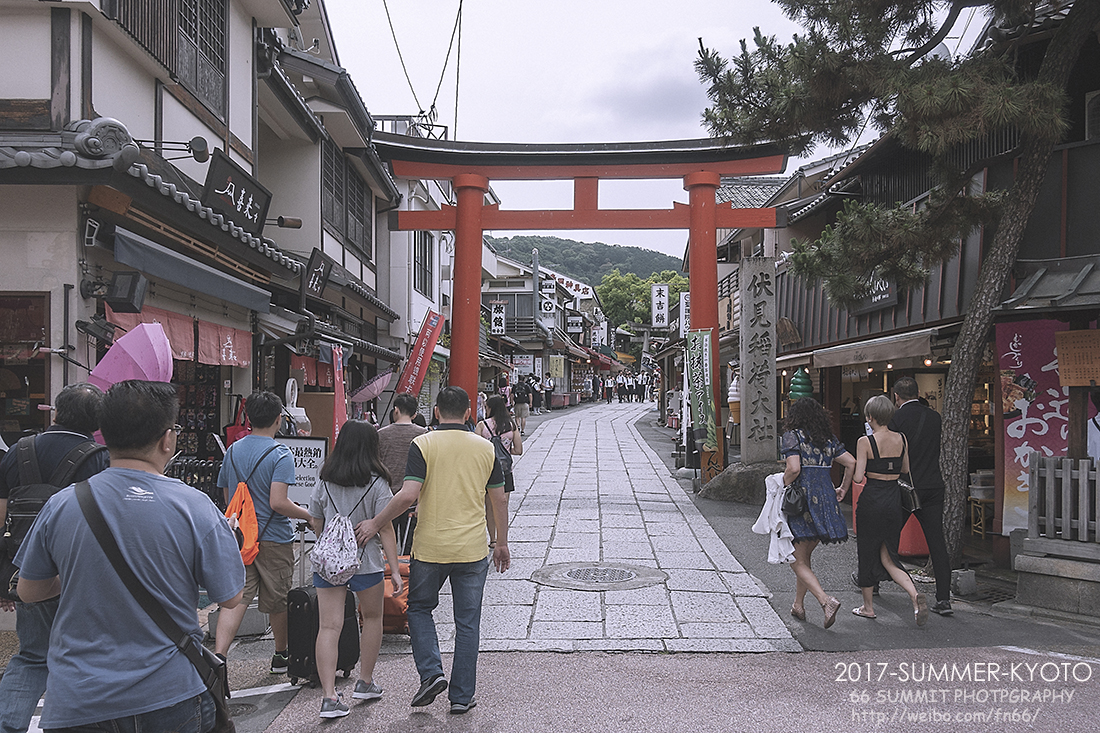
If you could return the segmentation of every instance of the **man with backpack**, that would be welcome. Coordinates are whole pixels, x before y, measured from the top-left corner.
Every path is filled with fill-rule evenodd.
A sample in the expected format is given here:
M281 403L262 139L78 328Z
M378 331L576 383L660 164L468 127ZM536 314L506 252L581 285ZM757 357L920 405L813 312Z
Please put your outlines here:
M521 435L525 434L526 421L530 413L531 390L525 379L519 378L511 394L514 400L514 415L519 425Z
M0 556L0 567L6 568L3 591L8 591L14 569L10 564L46 499L58 490L74 482L85 480L107 468L109 460L106 450L92 441L91 435L98 429L98 410L103 398L101 390L92 384L80 383L64 387L55 400L56 416L54 425L40 435L23 437L0 461L0 517L6 517L5 547ZM49 639L59 602L57 597L35 603L25 603L5 597L0 602L5 611L15 610L20 651L10 661L0 683L0 733L12 733L27 730L39 700L46 688Z
M283 415L283 402L273 392L253 392L245 401L245 411L252 426L252 433L231 444L224 461L216 484L224 490L227 506L244 483L251 496L257 528L258 551L250 563L246 564L246 579L242 604L230 609L223 609L217 618L215 653L226 656L252 599L259 594L258 611L268 614L275 645L270 671L274 674L286 674L289 664L286 596L293 586L294 556L292 519L310 521L311 514L288 498L288 487L295 483L295 465L290 450L275 440Z

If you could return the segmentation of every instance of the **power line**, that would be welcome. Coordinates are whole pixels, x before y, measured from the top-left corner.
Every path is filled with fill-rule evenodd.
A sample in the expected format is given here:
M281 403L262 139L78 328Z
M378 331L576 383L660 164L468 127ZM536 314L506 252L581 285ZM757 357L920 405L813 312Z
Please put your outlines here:
M383 0L383 4L395 46L404 74L417 107L421 114L423 114L423 108L418 99L410 77L398 42L387 1Z
M463 0L459 0L455 23L453 27L447 52L435 94L432 101L432 107L435 107L444 79L446 69L449 63L450 54L454 47L456 36L460 27Z
M452 130L453 139L457 139L458 110L459 108L459 89L462 35L461 30L462 4L462 0L460 0L458 15L458 43L456 61L455 101L454 124Z

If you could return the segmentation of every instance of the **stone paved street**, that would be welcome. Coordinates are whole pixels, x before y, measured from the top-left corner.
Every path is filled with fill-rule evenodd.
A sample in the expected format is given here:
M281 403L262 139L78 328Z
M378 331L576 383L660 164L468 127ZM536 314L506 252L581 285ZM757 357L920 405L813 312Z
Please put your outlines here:
M502 576L491 569L484 596L481 644L482 651L596 651L757 652L802 650L766 599L768 592L749 575L711 528L653 450L643 441L634 425L641 415L653 412L653 403L614 403L569 410L542 422L525 441L524 454L515 461L516 490L511 496L510 546L513 567ZM668 578L639 589L597 591L560 588L532 581L549 570L603 565L660 570ZM436 614L442 650L453 651L453 629L449 597L442 599ZM410 650L406 638L386 637L383 652L400 653Z

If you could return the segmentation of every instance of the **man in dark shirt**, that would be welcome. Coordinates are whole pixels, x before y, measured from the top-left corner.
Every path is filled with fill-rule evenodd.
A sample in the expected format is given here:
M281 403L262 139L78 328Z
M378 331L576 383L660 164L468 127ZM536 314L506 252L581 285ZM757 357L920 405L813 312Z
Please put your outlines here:
M36 603L11 602L0 598L0 607L5 611L15 610L20 650L10 661L0 683L0 733L15 733L27 730L39 700L46 688L48 672L47 661L50 634L58 608L59 598L55 597ZM56 414L55 424L35 438L35 449L43 482L48 480L71 449L89 440L98 427L97 411L103 398L102 390L89 383L68 385L59 393L55 402ZM21 485L17 456L18 450L14 445L0 461L0 517L6 517L8 499L12 489ZM74 482L83 481L107 468L109 461L107 451L100 451L89 456L74 474Z
M400 490L403 484L409 447L413 439L426 432L426 428L417 425L412 421L418 413L418 401L410 394L400 394L395 397L392 415L392 423L379 429L378 433L380 453L383 465L389 470L392 481L390 489L395 493Z
M943 533L943 510L945 487L940 468L941 418L938 413L918 401L918 389L916 381L910 377L902 377L893 386L894 401L898 408L888 426L890 430L904 434L908 443L911 478L921 500L921 508L914 512L921 526L927 543L936 581L936 603L930 610L942 616L953 615L950 601L951 565Z

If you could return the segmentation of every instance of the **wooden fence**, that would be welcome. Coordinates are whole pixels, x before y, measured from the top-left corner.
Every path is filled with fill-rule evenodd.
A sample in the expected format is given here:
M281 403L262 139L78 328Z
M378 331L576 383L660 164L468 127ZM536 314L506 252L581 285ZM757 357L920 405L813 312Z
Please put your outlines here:
M1030 455L1028 538L1026 545L1029 551L1037 550L1049 554L1090 559L1100 561L1100 537L1097 530L1100 525L1100 503L1098 499L1098 471L1094 461L1089 459L1075 461L1064 457L1049 457L1033 451Z

